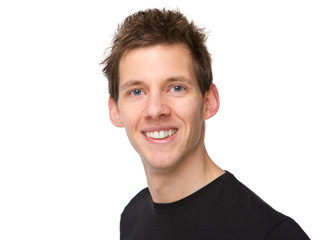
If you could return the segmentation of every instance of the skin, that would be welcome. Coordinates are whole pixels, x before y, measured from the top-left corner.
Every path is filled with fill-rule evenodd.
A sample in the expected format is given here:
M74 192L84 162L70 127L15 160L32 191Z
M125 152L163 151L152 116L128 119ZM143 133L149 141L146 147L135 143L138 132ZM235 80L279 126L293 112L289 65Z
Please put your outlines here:
M219 107L219 99L216 87L213 83L210 89L203 97L200 91L193 69L193 60L187 47L183 44L175 44L173 45L159 45L134 49L125 53L121 59L119 69L119 98L117 104L110 97L109 101L110 117L113 124L118 127L124 127L132 145L141 157L150 191L154 202L166 203L179 200L193 193L224 173L209 157L204 144L205 120L215 115ZM162 139L154 139L145 135L149 132L173 130L175 132L172 136Z

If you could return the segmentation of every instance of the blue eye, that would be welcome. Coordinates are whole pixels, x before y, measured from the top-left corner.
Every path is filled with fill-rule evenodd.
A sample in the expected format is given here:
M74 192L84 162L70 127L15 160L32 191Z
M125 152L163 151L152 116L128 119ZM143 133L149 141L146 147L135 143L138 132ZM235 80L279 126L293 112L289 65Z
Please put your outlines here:
M129 93L135 96L138 96L142 94L142 91L140 89L137 89L133 90Z
M130 93L131 95L136 96L140 96L142 93L143 92L139 89L134 89L136 90L132 90Z
M176 85L172 87L171 90L175 92L180 92L185 89L183 87L179 85Z

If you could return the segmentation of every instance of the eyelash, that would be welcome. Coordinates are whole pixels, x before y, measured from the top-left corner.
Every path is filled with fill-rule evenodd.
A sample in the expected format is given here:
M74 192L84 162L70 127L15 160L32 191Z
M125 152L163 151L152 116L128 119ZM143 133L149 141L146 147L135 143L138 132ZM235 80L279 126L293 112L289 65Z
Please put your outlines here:
M185 87L181 85L174 85L169 88L169 92L180 93L185 90L186 90L186 87ZM142 96L140 95L144 94L144 91L140 89L132 89L134 90L130 90L128 94L135 97ZM175 89L175 88L180 88L176 90Z
M131 90L129 93L129 94L134 96L138 96L142 94L144 92L140 89L133 89L135 90ZM135 91L136 93L136 91L140 91L140 94L138 95L136 95Z
M174 89L173 90L173 92L181 92L186 89L184 86L180 85L175 85L171 87L170 90ZM176 90L173 88L177 88L178 86L180 89L181 90Z

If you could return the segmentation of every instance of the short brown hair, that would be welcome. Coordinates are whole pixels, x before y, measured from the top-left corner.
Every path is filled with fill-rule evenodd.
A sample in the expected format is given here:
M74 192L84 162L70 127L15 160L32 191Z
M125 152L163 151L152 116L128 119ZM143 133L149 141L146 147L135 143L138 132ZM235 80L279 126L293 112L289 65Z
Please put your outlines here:
M193 22L189 22L186 17L177 10L153 9L148 9L144 11L140 11L129 16L118 27L113 39L109 54L102 62L104 75L108 78L109 84L109 93L116 103L118 101L119 89L119 63L125 51L141 47L146 47L161 44L170 44L182 43L188 46L194 60L194 70L202 96L209 90L212 80L211 58L206 46L207 35L202 28L198 28Z

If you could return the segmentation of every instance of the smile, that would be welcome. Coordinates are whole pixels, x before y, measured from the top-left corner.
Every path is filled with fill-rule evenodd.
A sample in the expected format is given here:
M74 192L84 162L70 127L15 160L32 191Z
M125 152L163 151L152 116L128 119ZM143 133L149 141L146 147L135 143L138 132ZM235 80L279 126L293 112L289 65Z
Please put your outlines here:
M164 139L171 136L177 132L177 129L168 129L170 130L165 130L149 132L144 132L144 133L148 138L157 139Z

